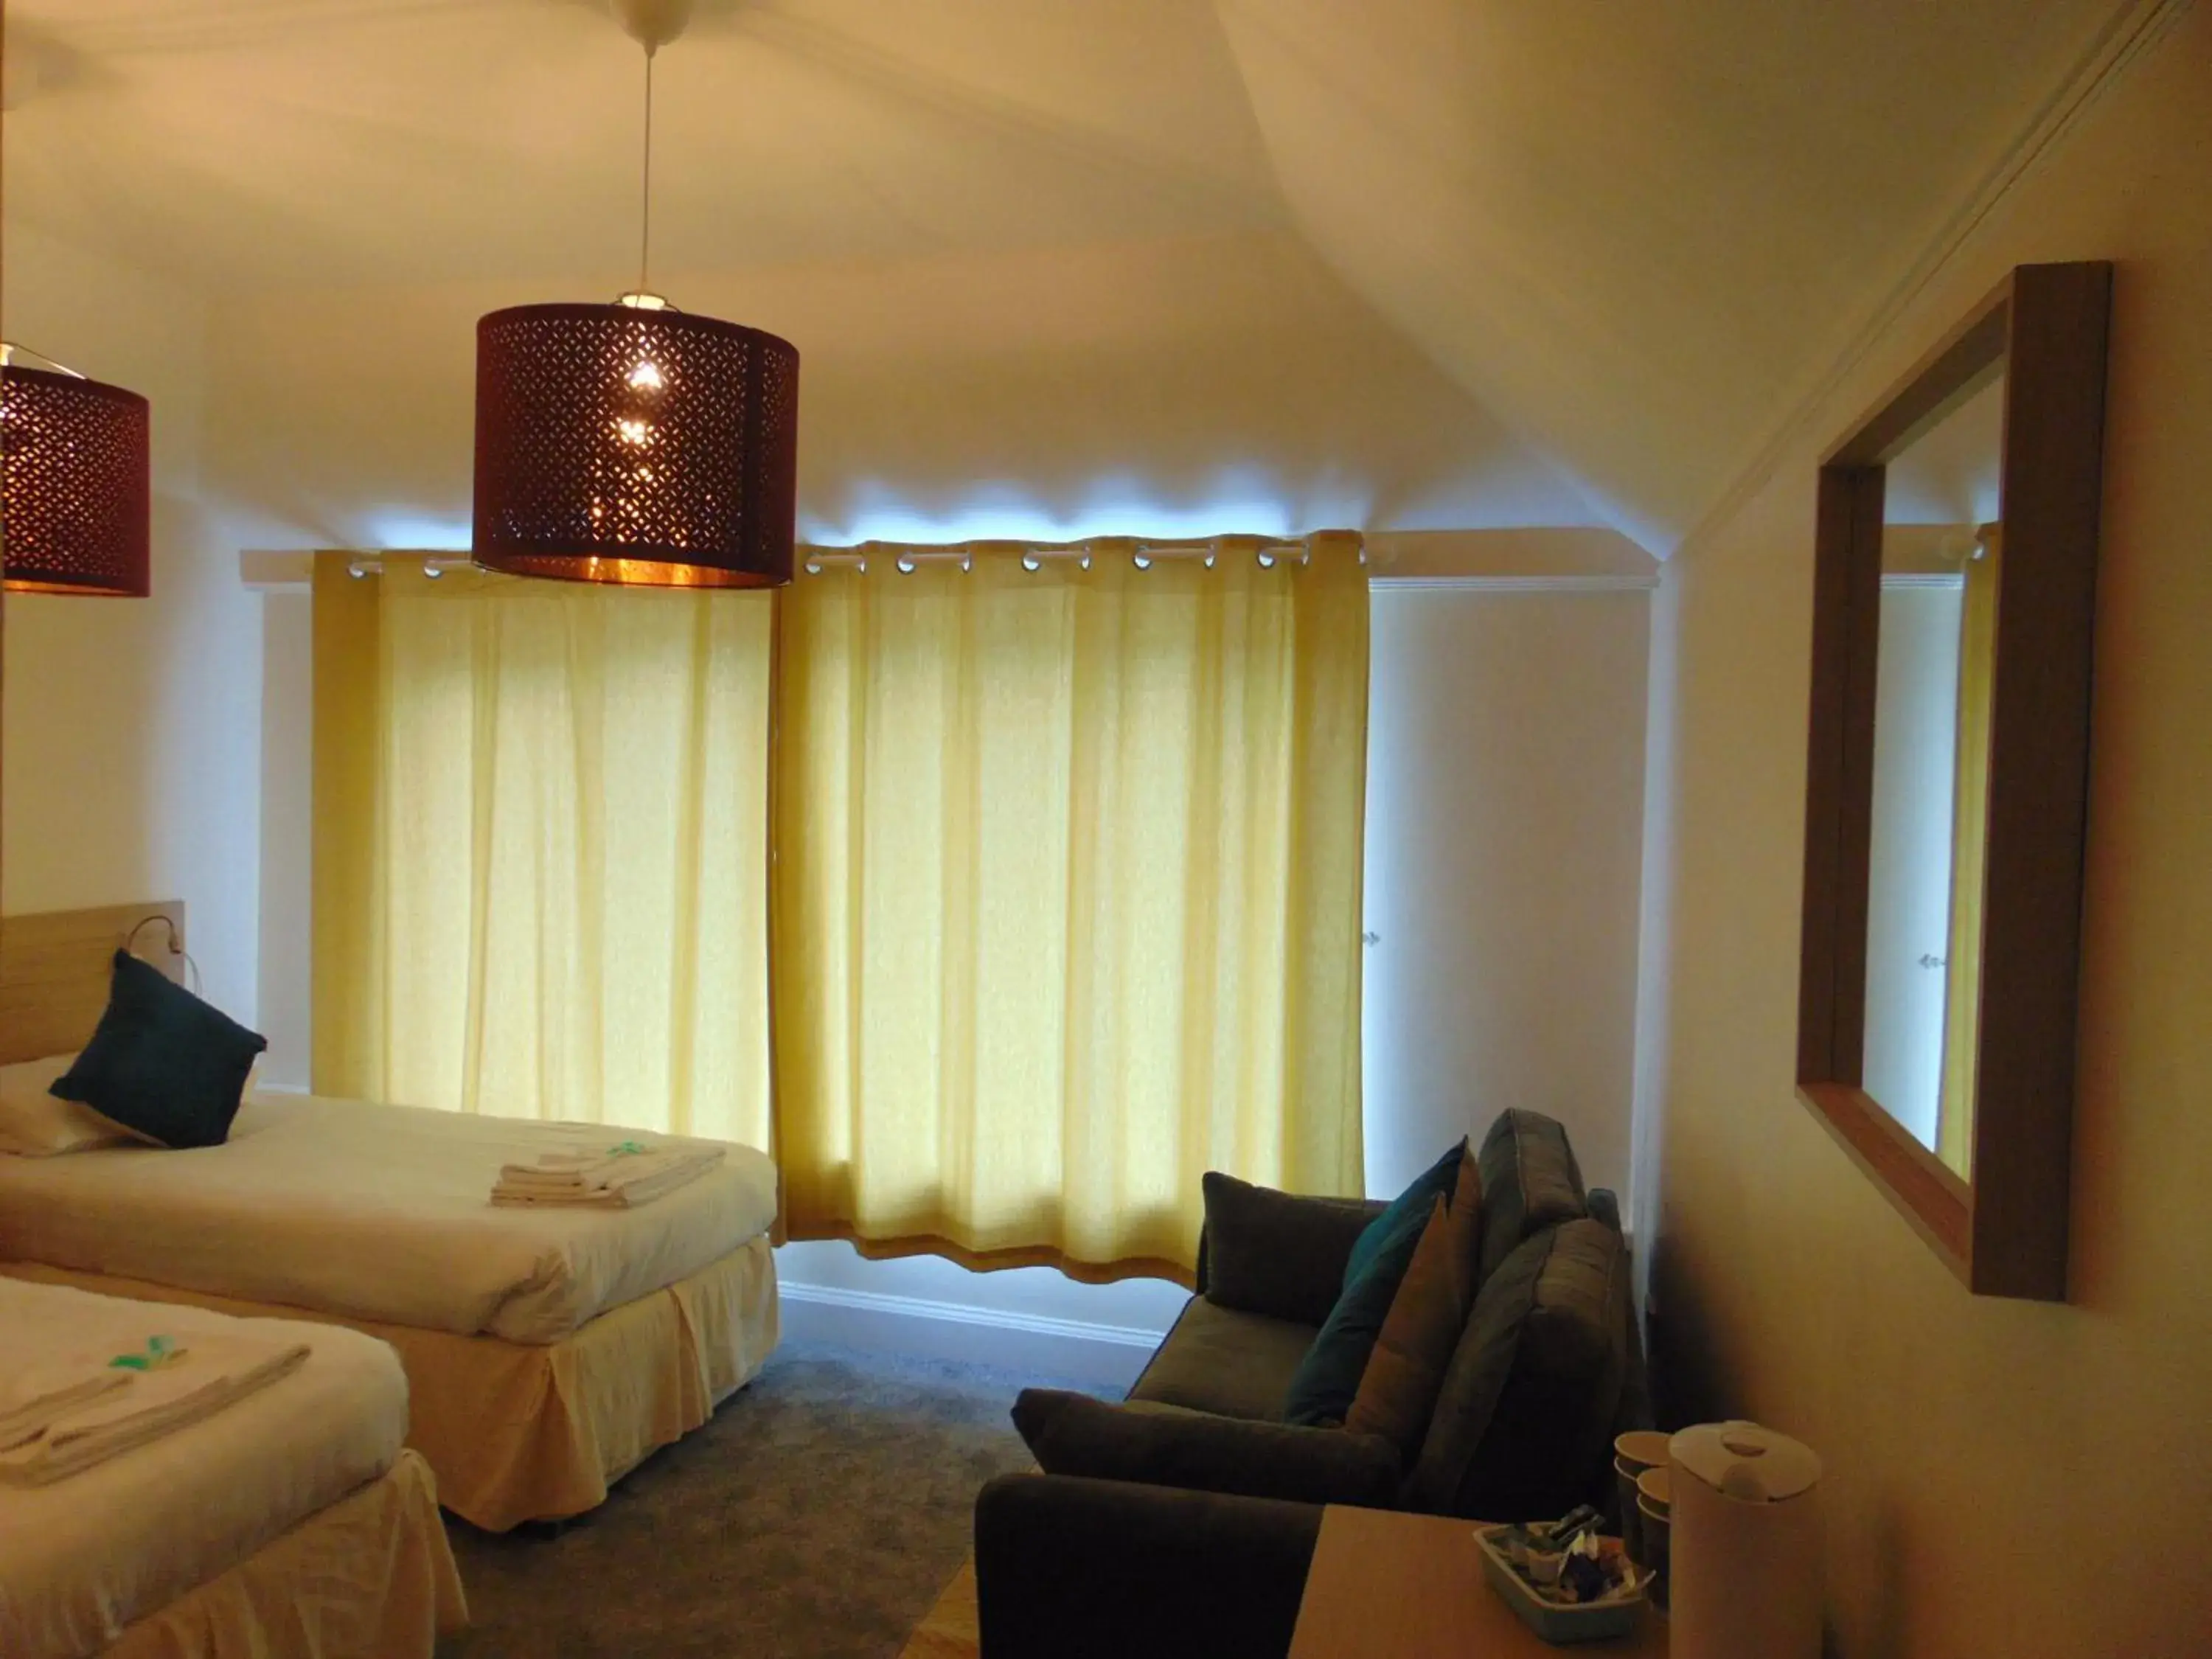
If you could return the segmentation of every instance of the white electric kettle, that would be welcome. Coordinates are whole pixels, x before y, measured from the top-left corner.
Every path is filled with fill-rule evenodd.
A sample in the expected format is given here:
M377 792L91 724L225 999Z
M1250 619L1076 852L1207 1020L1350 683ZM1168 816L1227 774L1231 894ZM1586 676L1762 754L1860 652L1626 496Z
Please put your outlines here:
M1821 1650L1821 1538L1817 1490L1822 1469L1819 1457L1802 1443L1753 1423L1734 1421L1692 1426L1672 1436L1668 1590L1673 1659L1820 1659Z

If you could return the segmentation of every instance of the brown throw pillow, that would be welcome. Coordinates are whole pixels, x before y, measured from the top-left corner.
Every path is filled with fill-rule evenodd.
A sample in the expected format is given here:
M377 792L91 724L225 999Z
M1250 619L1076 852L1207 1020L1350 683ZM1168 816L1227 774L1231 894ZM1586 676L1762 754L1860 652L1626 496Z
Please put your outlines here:
M1481 1194L1476 1159L1463 1158L1449 1210L1439 1197L1386 1318L1344 1425L1353 1432L1382 1435L1397 1446L1406 1464L1417 1457L1474 1299L1481 1242Z

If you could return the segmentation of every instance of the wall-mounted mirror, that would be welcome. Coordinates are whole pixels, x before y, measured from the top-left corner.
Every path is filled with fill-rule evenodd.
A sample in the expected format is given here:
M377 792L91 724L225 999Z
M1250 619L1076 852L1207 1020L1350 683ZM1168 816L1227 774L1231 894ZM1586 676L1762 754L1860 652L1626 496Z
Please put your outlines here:
M2063 1299L2095 568L2110 267L2086 264L2021 267L1829 453L1820 478L1799 1054L1799 1092L1889 1197L1975 1291Z

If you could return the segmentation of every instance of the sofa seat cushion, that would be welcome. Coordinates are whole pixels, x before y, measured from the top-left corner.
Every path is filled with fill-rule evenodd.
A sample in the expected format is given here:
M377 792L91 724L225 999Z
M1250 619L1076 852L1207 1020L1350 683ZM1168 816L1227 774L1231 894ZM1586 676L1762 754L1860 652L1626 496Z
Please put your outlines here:
M1597 1219L1579 1218L1544 1231L1516 1248L1481 1289L1456 1350L1404 1498L1411 1507L1437 1513L1518 1521L1556 1515L1589 1498L1602 1483L1628 1364L1628 1257L1620 1235Z
M1206 1296L1193 1297L1128 1395L1129 1399L1182 1407L1221 1416L1261 1421L1280 1421L1290 1383L1317 1333L1313 1326L1220 1306Z
M1486 1135L1478 1155L1483 1203L1483 1237L1479 1282L1485 1284L1514 1250L1547 1229L1589 1214L1581 1174L1563 1126L1542 1114L1512 1108L1500 1114Z
M1140 1482L1188 1490L1312 1503L1387 1506L1395 1502L1401 1470L1396 1449L1382 1437L1234 1419L1141 1401L1114 1405L1080 1394L1032 1389L1022 1391L1012 1412L1015 1424L1045 1474Z

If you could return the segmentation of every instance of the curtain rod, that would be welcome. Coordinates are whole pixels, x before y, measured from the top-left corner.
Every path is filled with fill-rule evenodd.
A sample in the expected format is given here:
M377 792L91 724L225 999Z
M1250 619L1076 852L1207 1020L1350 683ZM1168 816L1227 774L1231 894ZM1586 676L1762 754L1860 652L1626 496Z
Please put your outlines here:
M950 548L894 543L871 543L848 549L806 549L799 563L807 574L819 574L830 568L866 568L871 555L892 556L901 572L910 572L922 563L954 563L964 570L972 568L975 556L1018 556L1025 569L1038 570L1047 561L1074 562L1087 569L1095 556L1128 556L1141 570L1158 560L1196 560L1210 567L1223 552L1253 554L1264 567L1282 559L1303 564L1310 562L1312 547L1306 538L1226 537L1209 541L1153 542L1139 538L1100 538L1085 543L1047 544L983 540ZM1358 552L1361 563L1368 562L1364 544Z
M453 571L472 571L479 569L471 555L406 552L399 550L386 550L354 554L349 556L348 574L357 580L381 574L386 557L420 559L425 576L435 580Z
M874 540L847 547L799 546L799 564L808 574L818 574L830 568L865 568L870 555L894 556L901 570L911 570L924 562L954 562L969 569L976 555L1020 556L1026 569L1037 570L1046 560L1079 562L1086 568L1094 556L1129 556L1142 568L1158 559L1200 559L1210 564L1222 551L1253 553L1264 565L1288 556L1301 563L1310 562L1312 541L1322 536L1346 536L1359 543L1358 557L1364 565L1370 561L1363 538L1354 532L1322 532L1304 538L1234 534L1210 538L1158 539L1104 536L1078 542L1048 544L1006 539L981 539L947 546ZM386 550L350 555L348 573L357 579L380 574L386 557L421 559L425 575L436 580L449 572L477 569L469 554Z

